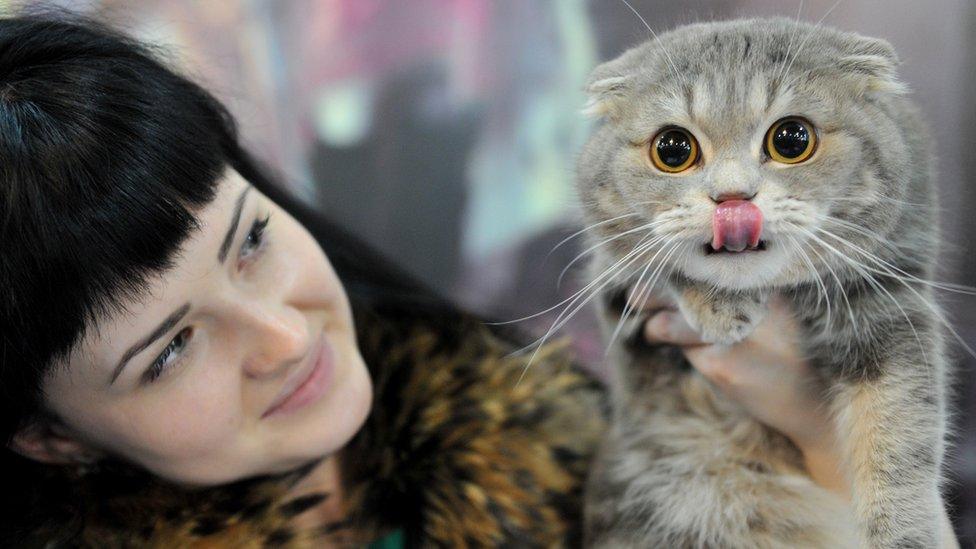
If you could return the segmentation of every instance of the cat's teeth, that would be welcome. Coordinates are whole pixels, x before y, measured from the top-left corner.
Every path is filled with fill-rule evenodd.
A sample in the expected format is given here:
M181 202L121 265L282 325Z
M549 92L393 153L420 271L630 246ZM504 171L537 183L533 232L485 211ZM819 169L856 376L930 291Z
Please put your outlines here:
M767 245L765 240L761 240L754 245L751 243L725 243L721 246L717 248L714 247L714 243L707 243L703 244L705 255L710 255L718 253L740 253L746 251L763 251L767 249Z

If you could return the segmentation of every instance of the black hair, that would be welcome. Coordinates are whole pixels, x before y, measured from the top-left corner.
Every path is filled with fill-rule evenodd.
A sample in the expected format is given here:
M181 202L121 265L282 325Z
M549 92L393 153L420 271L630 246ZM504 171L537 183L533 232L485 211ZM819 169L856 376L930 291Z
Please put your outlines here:
M103 315L117 313L125 300L140 296L150 278L166 271L182 243L196 228L194 213L214 199L217 181L229 165L250 183L291 212L315 234L354 300L396 295L418 299L447 310L451 307L364 247L358 241L305 208L281 190L240 144L233 118L214 96L161 63L155 50L97 22L61 12L48 12L0 19L0 251L0 435L5 443L42 409L42 382L50 368L57 367Z
M119 311L122 300L139 296L150 276L168 269L180 245L195 228L193 212L213 200L216 184L236 142L236 131L229 113L204 90L168 70L142 45L95 22L46 14L0 19L0 240L3 244L0 273L4 291L0 299L0 431L6 439L39 409L44 373L62 361L88 330L97 329L98 318Z

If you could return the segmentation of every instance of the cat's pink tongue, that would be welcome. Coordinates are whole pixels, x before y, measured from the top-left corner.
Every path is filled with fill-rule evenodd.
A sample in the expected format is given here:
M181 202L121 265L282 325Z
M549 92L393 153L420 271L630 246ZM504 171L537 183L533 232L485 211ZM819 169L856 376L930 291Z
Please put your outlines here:
M740 252L748 248L758 246L762 229L763 216L761 210L752 202L744 200L727 200L718 205L713 214L713 239L711 245L713 249L717 251L724 247L727 251Z

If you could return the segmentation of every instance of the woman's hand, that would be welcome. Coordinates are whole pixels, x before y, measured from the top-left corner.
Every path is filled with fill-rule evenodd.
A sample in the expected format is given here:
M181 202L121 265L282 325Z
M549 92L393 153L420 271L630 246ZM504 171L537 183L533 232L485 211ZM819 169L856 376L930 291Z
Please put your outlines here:
M850 501L851 488L842 469L843 461L828 409L823 387L801 354L798 327L787 304L778 296L771 300L768 316L746 340L730 346L704 344L673 305L659 299L652 299L644 306L649 310L665 308L652 316L645 325L645 336L649 342L679 345L692 366L747 410L754 418L790 438L802 452L808 472L816 483ZM948 514L943 508L942 517L944 548L959 548Z
M660 299L651 301L644 307L655 309L663 306L667 308L653 315L645 325L645 336L650 342L679 345L694 368L747 410L754 418L790 438L802 452L812 478L823 487L848 498L850 489L841 468L842 461L822 387L801 352L798 327L785 301L778 297L771 300L769 314L752 335L734 345L705 345L679 312Z

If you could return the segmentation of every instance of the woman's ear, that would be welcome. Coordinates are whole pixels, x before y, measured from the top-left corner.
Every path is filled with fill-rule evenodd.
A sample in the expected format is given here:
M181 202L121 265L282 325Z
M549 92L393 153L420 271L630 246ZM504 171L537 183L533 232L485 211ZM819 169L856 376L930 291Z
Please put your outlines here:
M9 445L12 450L30 459L44 463L55 464L92 464L100 458L101 454L86 444L80 441L71 434L69 429L61 424L57 420L44 418L32 420L29 424L21 428L13 437Z

